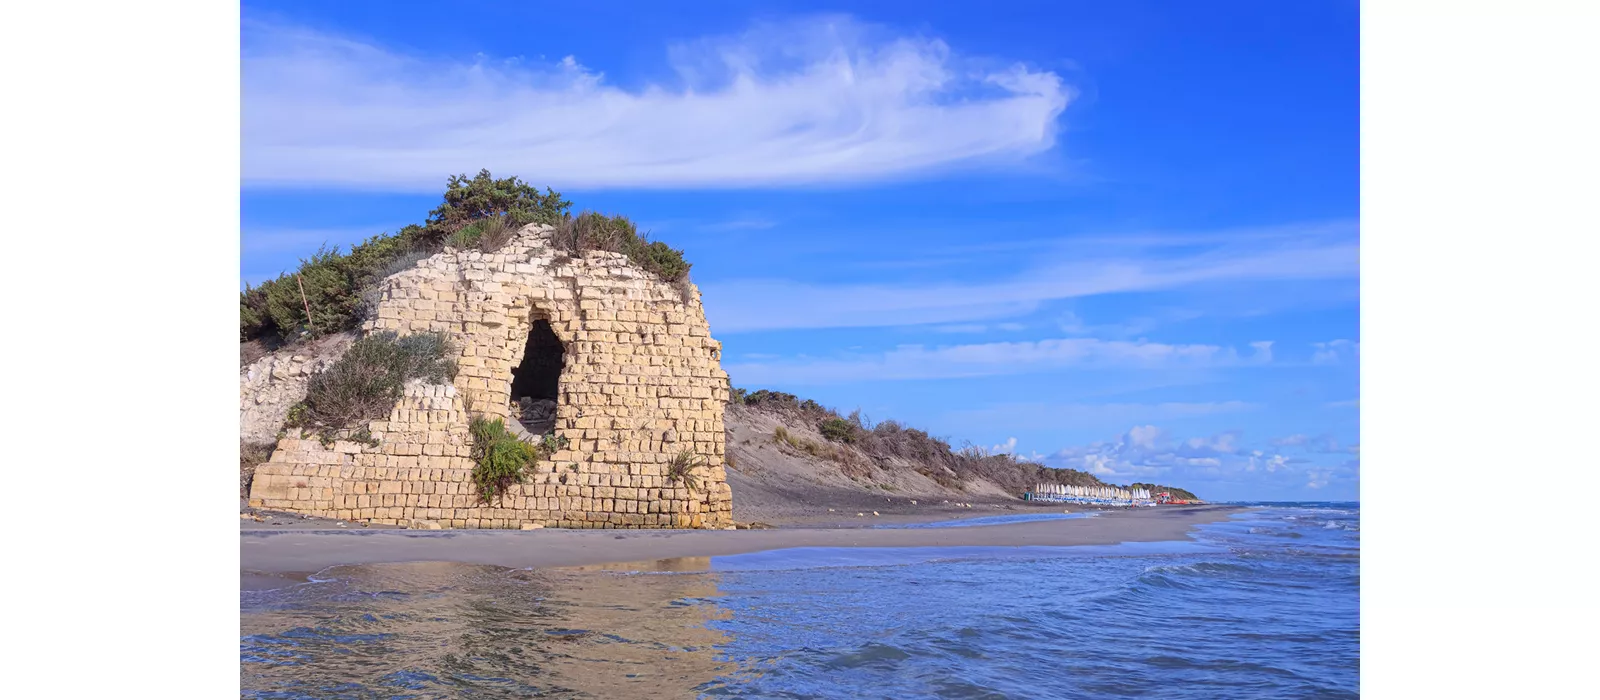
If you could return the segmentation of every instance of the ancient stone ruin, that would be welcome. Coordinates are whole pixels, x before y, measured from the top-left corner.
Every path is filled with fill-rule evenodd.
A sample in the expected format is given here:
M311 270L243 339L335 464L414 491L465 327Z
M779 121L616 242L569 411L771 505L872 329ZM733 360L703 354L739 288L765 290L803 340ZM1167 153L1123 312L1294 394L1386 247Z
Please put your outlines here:
M376 310L363 331L445 332L460 352L458 375L449 386L411 382L389 417L366 426L377 445L343 438L328 445L295 429L279 441L268 463L257 468L249 494L251 506L349 520L433 528L514 528L536 526L579 528L731 528L730 490L725 481L723 410L729 396L727 375L719 367L720 344L711 338L697 291L692 285L661 282L617 253L591 252L574 257L549 245L550 227L528 226L496 253L447 249L384 281ZM547 432L566 439L567 446L536 465L532 477L495 502L483 503L472 482L470 419L476 416L503 418L508 427L530 441ZM689 477L669 476L669 462L689 452L697 459ZM261 382L241 376L242 395Z

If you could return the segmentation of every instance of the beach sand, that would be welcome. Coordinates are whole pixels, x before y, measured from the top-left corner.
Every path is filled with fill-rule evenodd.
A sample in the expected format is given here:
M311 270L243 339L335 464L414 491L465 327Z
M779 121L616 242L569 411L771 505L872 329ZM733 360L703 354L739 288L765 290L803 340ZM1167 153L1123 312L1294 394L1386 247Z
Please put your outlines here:
M913 529L871 529L871 525L949 520L953 518L1089 510L1056 506L960 508L943 504L912 513L856 517L854 513L823 513L807 520L809 524L773 529L725 531L687 530L465 530L433 531L366 528L326 529L330 521L311 521L292 516L241 521L241 588L252 591L303 582L311 575L332 565L442 561L521 568L575 566L674 558L720 556L799 547L1073 546L1180 540L1196 525L1220 521L1242 509L1234 506L1174 506L1100 512L1099 517L985 526Z

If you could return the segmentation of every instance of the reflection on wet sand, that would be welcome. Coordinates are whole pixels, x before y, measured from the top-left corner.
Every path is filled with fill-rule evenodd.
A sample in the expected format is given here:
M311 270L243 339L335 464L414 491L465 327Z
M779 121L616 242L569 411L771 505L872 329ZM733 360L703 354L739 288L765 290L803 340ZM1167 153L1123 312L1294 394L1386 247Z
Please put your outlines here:
M241 684L245 697L357 697L401 695L411 697L693 697L698 687L732 670L732 664L718 662L716 648L729 640L707 623L728 617L714 602L720 594L707 557L637 563L531 571L444 562L359 565L328 569L313 583L280 590L243 594L241 624Z

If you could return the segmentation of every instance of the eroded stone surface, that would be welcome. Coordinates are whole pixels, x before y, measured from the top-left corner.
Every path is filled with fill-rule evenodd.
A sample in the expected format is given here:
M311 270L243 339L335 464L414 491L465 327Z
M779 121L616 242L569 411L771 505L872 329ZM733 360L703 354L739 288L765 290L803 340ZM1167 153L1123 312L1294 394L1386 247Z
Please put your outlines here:
M451 528L520 528L528 525L589 528L725 527L731 523L730 491L725 481L723 412L728 396L728 379L719 366L720 344L710 337L697 289L660 282L618 254L598 252L572 259L547 246L548 228L527 227L497 253L445 251L385 280L377 312L364 331L445 332L460 350L458 377L451 386L411 383L388 419L368 425L378 447L343 440L326 447L314 438L281 439L269 463L257 468L250 496L253 506L352 520L392 524L432 523ZM480 414L515 424L518 410L511 402L512 369L519 364L533 322L546 319L565 348L554 431L570 445L536 466L532 478L492 505L480 502L471 480L469 419ZM668 477L668 461L691 450L702 464L691 472L695 488Z
M315 341L303 347L271 353L242 368L240 374L241 401L240 408L240 435L242 443L260 444L273 442L284 424L289 407L305 398L309 376L331 364L349 347L356 337L354 333L344 333Z

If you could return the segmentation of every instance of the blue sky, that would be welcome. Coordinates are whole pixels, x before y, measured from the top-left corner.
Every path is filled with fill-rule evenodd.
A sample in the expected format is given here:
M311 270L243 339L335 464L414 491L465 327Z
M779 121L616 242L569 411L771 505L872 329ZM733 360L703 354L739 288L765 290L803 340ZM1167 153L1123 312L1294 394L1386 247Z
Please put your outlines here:
M858 6L765 2L667 4L462 2L443 13L436 2L244 3L241 284L277 276L322 243L345 244L425 218L450 174L487 169L560 190L580 208L628 215L655 236L685 250L735 386L785 390L876 419L893 418L950 438L1095 473L1109 481L1181 484L1211 499L1356 500L1359 468L1359 51L1357 2L1180 2L864 3Z

